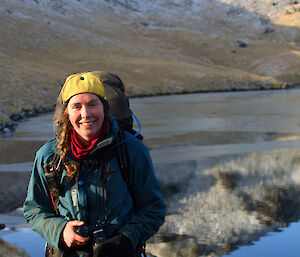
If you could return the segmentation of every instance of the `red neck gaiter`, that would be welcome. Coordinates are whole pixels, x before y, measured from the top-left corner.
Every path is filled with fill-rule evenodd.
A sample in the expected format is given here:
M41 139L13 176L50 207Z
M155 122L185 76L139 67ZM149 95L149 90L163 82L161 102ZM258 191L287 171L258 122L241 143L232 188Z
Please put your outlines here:
M71 136L71 150L74 156L78 159L82 159L87 156L90 151L94 149L98 142L99 141L105 136L107 129L107 124L104 120L103 122L99 136L99 137L92 139L87 146L84 146L80 140L78 135L74 128L73 128Z

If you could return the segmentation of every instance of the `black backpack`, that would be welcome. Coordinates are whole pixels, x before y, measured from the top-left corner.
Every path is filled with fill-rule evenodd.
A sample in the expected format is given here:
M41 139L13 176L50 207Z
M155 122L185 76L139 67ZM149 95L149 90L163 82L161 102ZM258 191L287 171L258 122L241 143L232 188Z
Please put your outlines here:
M118 145L117 150L118 154L117 156L118 161L122 174L123 178L126 182L129 189L131 191L130 185L129 184L130 168L128 152L127 153L126 145L122 143L124 139L124 129L141 140L143 140L143 136L138 132L133 129L133 116L135 117L130 109L128 97L126 95L126 90L124 84L118 75L111 73L99 71L94 71L92 72L98 75L105 89L105 94L110 107L110 110L112 114L117 121L119 126L119 131L117 136L116 145Z
M105 94L111 110L112 114L117 121L120 127L125 130L129 131L131 134L135 134L137 132L133 128L133 114L129 106L129 101L126 95L126 90L124 85L121 79L116 74L99 71L94 71L94 73L98 75L105 89ZM137 137L141 140L143 139L142 135L138 133Z

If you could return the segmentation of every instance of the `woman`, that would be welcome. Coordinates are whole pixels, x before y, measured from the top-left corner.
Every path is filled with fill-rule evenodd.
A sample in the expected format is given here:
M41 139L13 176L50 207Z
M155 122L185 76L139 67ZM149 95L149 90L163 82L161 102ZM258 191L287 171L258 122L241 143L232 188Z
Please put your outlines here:
M130 175L128 185L122 176L114 149L119 128L117 122L110 114L103 84L97 74L89 72L70 76L66 79L58 99L55 114L55 123L57 138L51 140L41 147L36 155L24 207L24 215L29 225L48 242L48 256L85 256L83 255L112 257L119 256L134 256L147 239L156 233L164 221L165 207L160 188L155 176L150 155L142 142L125 131L124 135L129 159ZM55 198L52 189L53 181L58 183L59 197ZM55 174L54 181L48 178Z

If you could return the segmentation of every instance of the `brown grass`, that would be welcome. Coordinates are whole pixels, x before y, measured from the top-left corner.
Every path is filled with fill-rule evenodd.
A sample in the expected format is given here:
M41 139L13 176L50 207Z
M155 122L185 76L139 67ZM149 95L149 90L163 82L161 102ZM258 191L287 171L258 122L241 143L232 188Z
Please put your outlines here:
M270 41L269 35L261 36L256 40L248 40L245 48L237 47L237 38L213 38L196 31L171 28L155 28L141 25L139 18L132 20L126 20L126 16L119 16L103 15L100 22L92 27L87 21L73 21L63 17L58 18L44 13L35 12L29 9L13 6L8 3L3 3L7 9L21 12L25 15L30 15L32 19L21 19L7 12L0 15L0 75L1 98L0 103L0 125L9 122L12 116L26 110L35 110L39 111L42 107L51 108L55 102L60 86L68 75L75 72L94 70L103 70L117 73L124 81L130 96L137 96L196 92L285 88L287 83L298 84L300 80L299 66L300 62L300 49L296 43L279 43L275 41Z

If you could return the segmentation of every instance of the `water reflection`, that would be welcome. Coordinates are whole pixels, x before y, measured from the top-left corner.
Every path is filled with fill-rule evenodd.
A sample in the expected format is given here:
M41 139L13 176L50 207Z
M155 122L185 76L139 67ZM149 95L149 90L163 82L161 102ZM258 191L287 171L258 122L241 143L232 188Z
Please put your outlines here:
M257 211L257 218L261 220L264 224L268 225L272 225L274 223L278 224L279 227L288 227L291 222L297 222L300 218L300 191L299 187L291 186L288 185L282 188L280 187L276 188L264 189L267 191L266 196L261 199L263 200L251 200L249 195L243 197L245 200L245 206L248 211Z
M186 174L177 180L173 178L171 184L171 191L167 193L168 215L159 235L152 240L148 247L152 253L158 256L219 256L229 253L241 246L251 244L272 231L280 231L279 228L288 227L290 223L298 221L300 217L300 151L296 149L286 149L235 156L211 159L197 163L186 163ZM174 164L168 166L168 164L157 166L157 169L171 170L168 173L180 174L184 169L182 162L177 171ZM168 190L168 183L163 175L160 179L164 188ZM158 174L163 174L162 170Z

